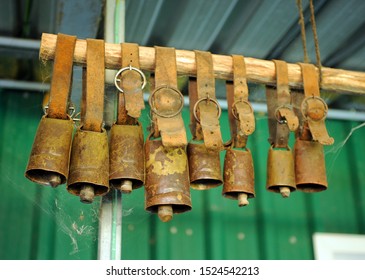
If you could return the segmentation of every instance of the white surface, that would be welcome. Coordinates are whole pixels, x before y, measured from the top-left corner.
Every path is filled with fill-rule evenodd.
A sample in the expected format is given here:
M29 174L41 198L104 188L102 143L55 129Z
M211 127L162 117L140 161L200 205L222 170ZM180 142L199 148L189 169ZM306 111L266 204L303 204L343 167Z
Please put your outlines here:
M365 235L351 234L324 233L314 233L313 238L314 249L314 253L315 259L320 260L365 260Z

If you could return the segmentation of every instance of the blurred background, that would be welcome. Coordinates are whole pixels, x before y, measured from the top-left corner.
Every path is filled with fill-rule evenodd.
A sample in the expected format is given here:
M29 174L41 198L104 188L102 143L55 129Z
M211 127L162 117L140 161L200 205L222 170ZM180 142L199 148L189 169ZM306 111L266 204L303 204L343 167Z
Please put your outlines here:
M41 33L64 33L82 38L108 38L109 42L132 42L144 46L168 46L188 50L205 50L217 54L236 54L268 60L281 59L291 63L304 61L297 4L295 0L127 0L123 1L89 0L72 1L68 0L0 0L0 259L97 259L100 248L100 198L91 205L85 205L67 192L64 185L54 189L34 184L23 177L39 121L43 113L42 106L43 95L47 93L52 75L52 64L38 60ZM338 254L337 258L365 258L363 237L365 233L365 183L364 140L365 100L363 95L338 92L321 92L330 109L330 113L326 123L330 135L335 138L335 145L325 148L325 155L329 188L325 192L308 194L297 191L287 199L266 190L266 162L269 145L264 85L249 83L250 100L254 106L256 119L256 130L247 143L254 156L256 196L247 207L239 208L236 202L222 197L220 187L207 191L191 191L193 210L175 217L171 222L163 224L156 216L144 211L144 190L139 189L121 198L121 232L121 247L115 245L112 249L121 250L122 259L319 259L321 250L334 251L339 244L346 244L347 254ZM314 4L322 66L365 72L365 2L360 0L315 0ZM309 1L303 1L309 57L312 63L316 62L314 45L310 22ZM74 66L72 100L78 107L81 94L81 67ZM226 142L230 136L226 109L221 116L222 135ZM225 81L216 81L216 94L218 99L225 103ZM147 107L141 119L146 134L150 119ZM180 90L187 96L187 77L180 77ZM189 133L189 110L185 107L182 115ZM106 97L112 103L116 92L113 85L106 85L112 93ZM225 152L221 153L222 167Z

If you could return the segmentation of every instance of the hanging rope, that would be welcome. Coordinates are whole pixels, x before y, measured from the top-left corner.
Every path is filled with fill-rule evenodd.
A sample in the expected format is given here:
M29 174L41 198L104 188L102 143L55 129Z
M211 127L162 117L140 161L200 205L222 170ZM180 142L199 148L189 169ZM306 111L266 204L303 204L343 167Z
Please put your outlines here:
M306 43L306 37L305 24L304 17L303 13L302 0L296 0L297 5L299 13L299 23L301 27L301 33L302 45L303 49L304 61L305 63L309 63L309 59L308 54Z
M319 84L321 88L322 80L322 67L320 55L319 44L315 19L315 13L314 9L313 0L310 0L310 4L309 2L311 16L310 18L312 29L314 39L315 49L316 58L316 62L319 72ZM296 0L297 7L299 12L299 23L301 27L301 36L303 49L304 61L306 63L310 63L307 49L306 38L305 23L303 11L302 0Z
M315 19L315 13L314 9L313 0L310 0L310 4L311 20L312 32L313 32L315 48L316 56L316 61L319 72L319 82L321 88L322 80L322 67L320 55L319 44L319 40L318 40L316 24Z

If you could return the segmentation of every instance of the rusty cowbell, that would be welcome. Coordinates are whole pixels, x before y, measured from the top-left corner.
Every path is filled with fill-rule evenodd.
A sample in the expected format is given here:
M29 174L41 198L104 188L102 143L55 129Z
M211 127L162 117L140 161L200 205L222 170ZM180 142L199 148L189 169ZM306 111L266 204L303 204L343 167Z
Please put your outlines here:
M201 190L205 190L220 186L223 182L220 161L220 150L208 150L204 143L199 143L189 142L187 149L189 166L190 178L190 184L193 189Z
M255 198L254 181L254 169L252 155L249 149L241 150L236 150L229 147L226 152L224 163L224 170L223 175L224 181L222 194L226 197L232 199L237 199L240 207L244 206L249 205L248 198Z
M292 97L290 91L287 65L286 62L279 60L274 60L276 71L276 80L277 78L276 88L266 87L267 104L268 112L269 136L269 141L271 145L269 150L267 162L267 177L266 188L270 191L280 193L285 198L289 197L291 192L296 190L293 154L289 146L290 133L297 131L299 124L299 120L293 109L292 102Z
M38 127L26 171L25 176L32 181L44 185L49 185L53 187L66 183L69 170L69 161L73 129L73 121L69 118L64 120L60 119L48 118L47 116L43 116Z
M73 128L73 122L69 114L70 87L72 80L73 58L76 37L62 34L58 34L57 37L54 66L49 97L49 101L47 105L48 109L44 108L45 114L42 118L38 127L31 152L25 175L28 179L39 184L57 187L58 185L66 183L69 170L69 162Z
M72 194L80 196L80 201L84 203L92 203L95 196L104 195L109 191L109 160L108 141L106 129L101 132L89 131L78 129L73 139L71 155L69 179L68 181L67 190Z
M326 175L325 161L323 145L318 142L309 140L310 141L302 140L297 138L294 145L295 171L296 187L301 191L310 193L311 192L318 192L326 190L328 186Z
M67 187L68 192L72 194L80 197L80 201L84 203L92 203L95 196L105 195L109 190L109 153L107 132L103 127L104 94L105 72L105 49L103 40L87 39L87 48L86 67L83 74L84 81L83 86L81 110L81 123L75 134L72 145L69 175Z
M175 213L182 213L191 210L192 206L191 203L188 166L187 157L184 147L164 147L161 140L147 140L145 144L146 177L145 190L145 209L153 213L158 213L159 218L164 222L170 221Z
M284 198L289 197L290 193L296 190L295 179L293 156L292 152L289 148L285 149L276 149L270 148L268 156L267 165L267 179L266 186L267 190L274 192L280 193Z
M144 139L142 126L138 120L141 115L141 110L145 107L143 97L143 89L146 84L146 78L144 74L140 69L139 56L139 48L137 44L129 43L121 43L121 68L117 73L114 80L115 86L119 90L118 99L118 104L116 120L112 126L110 131L109 154L110 169L109 174L109 180L111 187L125 193L131 193L132 190L143 186L145 177L144 162Z
M326 190L328 186L326 174L325 159L323 145L332 145L334 141L328 134L325 124L325 120L328 109L326 102L320 96L320 89L318 81L319 80L317 72L314 66L310 64L300 63L303 79L304 95L297 93L297 105L300 109L299 114L302 123L301 128L297 135L294 146L295 171L296 183L298 190L309 193L314 192L318 192Z
M144 146L142 126L140 125L120 125L114 124L111 129L110 134L110 143L109 147L110 151L109 155L110 159L110 172L109 177L110 183L114 188L126 193L130 193L134 189L141 187L144 183L144 151L143 153Z

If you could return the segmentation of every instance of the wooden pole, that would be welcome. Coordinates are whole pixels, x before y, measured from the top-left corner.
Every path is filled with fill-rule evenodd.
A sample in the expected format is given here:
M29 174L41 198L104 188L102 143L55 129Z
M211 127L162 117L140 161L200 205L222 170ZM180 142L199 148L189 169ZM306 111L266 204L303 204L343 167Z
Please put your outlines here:
M365 94L365 72L360 72L322 67L322 90L332 91L340 93ZM248 82L271 85L275 85L275 64L271 61L246 57L245 58L247 77ZM176 49L177 70L179 75L196 76L195 52L191 51ZM213 54L213 67L216 79L232 80L232 58L228 55L219 55ZM111 69L119 69L121 64L121 51L120 44L105 43L105 58L106 68ZM43 33L42 36L39 56L41 60L54 60L57 35ZM154 71L155 65L155 51L153 47L149 47L139 46L140 65L141 69L147 71ZM294 88L303 88L302 82L301 71L299 64L288 63L289 85ZM85 66L86 64L86 40L78 39L75 46L74 59L75 64Z

